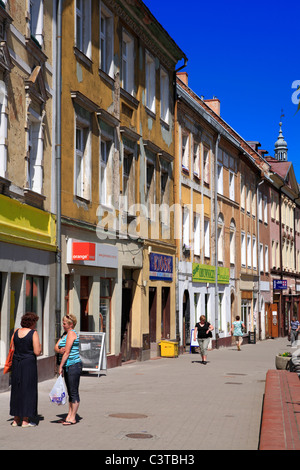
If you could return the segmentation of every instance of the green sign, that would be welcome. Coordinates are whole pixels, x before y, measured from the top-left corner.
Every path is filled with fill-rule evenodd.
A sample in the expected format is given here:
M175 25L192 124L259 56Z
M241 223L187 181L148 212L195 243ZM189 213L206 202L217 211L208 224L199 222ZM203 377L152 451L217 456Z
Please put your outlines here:
M210 283L215 283L216 279L215 270L215 266L205 265L197 263L193 263L192 268L192 278L193 282ZM218 267L218 284L229 284L229 268Z

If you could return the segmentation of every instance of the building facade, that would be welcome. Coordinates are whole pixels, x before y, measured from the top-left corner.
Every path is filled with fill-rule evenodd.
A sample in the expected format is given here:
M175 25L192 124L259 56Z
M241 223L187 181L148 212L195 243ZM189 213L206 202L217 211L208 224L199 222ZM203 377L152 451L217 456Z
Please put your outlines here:
M62 172L61 176L62 238L62 294L61 314L71 311L77 316L80 331L105 331L108 367L112 367L130 359L149 359L152 353L157 355L161 338L176 340L175 296L175 253L173 217L161 209L173 205L174 115L174 92L173 75L177 62L186 57L142 2L108 1L69 2L62 10L62 110Z
M0 2L1 55L0 64L0 208L0 288L1 326L0 361L4 365L12 333L20 324L21 316L27 311L34 311L39 317L37 328L42 344L42 355L38 358L39 378L53 376L54 366L54 354L53 350L54 332L51 326L54 322L55 314L52 300L55 296L55 266L56 236L54 211L55 203L52 192L55 170L52 143L54 139L53 79L55 67L53 59L53 6L51 1L17 1L11 2ZM9 375L1 377L1 388L8 388Z

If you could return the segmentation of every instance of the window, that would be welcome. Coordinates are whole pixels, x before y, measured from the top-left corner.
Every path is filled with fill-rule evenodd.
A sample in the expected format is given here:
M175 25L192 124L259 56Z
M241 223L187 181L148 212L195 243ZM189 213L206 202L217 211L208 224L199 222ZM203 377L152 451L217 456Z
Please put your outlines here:
M219 163L217 168L218 176L218 192L219 194L223 194L223 166L220 164Z
M246 206L247 214L250 215L251 207L251 194L250 187L247 183L246 188Z
M230 227L230 264L234 265L235 263L235 223L233 222L231 222Z
M264 270L264 257L263 248L263 244L260 244L260 254L259 252L260 260L260 272L263 272Z
M193 171L194 175L198 178L200 178L200 166L199 147L199 143L194 140L193 145Z
M99 320L100 322L99 327L99 331L105 332L105 338L106 352L108 353L110 352L111 344L110 334L111 332L111 310L112 288L112 279L104 278L100 278L100 311Z
M183 245L185 249L190 249L190 216L189 209L186 207L184 207L183 210L183 234L182 239Z
M252 244L253 260L253 269L256 270L257 268L257 249L256 238L257 237L253 236L252 240Z
M183 170L189 171L189 155L190 141L188 132L183 130L182 133L182 166Z
M37 323L36 328L38 332L41 343L43 345L43 328L44 324L43 320L44 306L44 278L30 275L26 275L26 312L32 312L39 316L39 320Z
M43 187L43 140L42 136L43 130L41 123L37 118L34 118L31 114L28 129L28 144L27 167L27 187L33 191L41 194Z
M262 195L260 191L258 193L258 212L259 220L262 221Z
M248 268L251 268L252 266L251 257L252 259L251 254L251 237L248 233L247 238L247 264Z
M169 122L169 77L165 69L161 68L160 73L160 100L161 112L160 116L163 121L167 123Z
M209 258L210 256L210 224L209 220L204 220L204 254L206 258Z
M112 144L111 141L108 141L103 139L101 140L100 149L100 203L106 205L108 204L108 180L107 182L108 176L108 171L107 167L109 158L110 150Z
M30 12L30 23L29 25L30 29L30 33L33 38L37 40L40 45L44 44L43 43L43 5L44 1L42 0L30 0L30 6L29 4Z
M134 41L132 37L123 29L122 40L122 86L124 90L133 95L134 91Z
M210 177L209 158L209 152L208 150L204 148L203 153L203 178L204 182L208 187L210 183Z
M241 261L242 267L246 267L246 246L245 233L243 232L241 232Z
M222 214L219 214L218 221L217 239L218 247L218 261L222 263L223 263L224 259L224 219Z
M199 256L200 256L200 215L198 214L194 214L194 255Z
M124 197L124 209L128 212L130 208L135 202L135 192L134 169L134 157L133 153L130 153L124 150L123 161L123 188L122 192Z
M101 1L100 22L100 67L105 73L111 77L115 76L114 75L114 62L113 58L114 52L114 44L113 40L114 36L114 22L112 13L104 6Z
M234 201L235 199L235 175L234 173L230 171L229 174L229 195L230 199Z
M241 320L245 326L244 334L248 332L248 326L250 321L251 315L251 300L242 299L241 306Z
M244 210L245 210L245 187L244 178L241 174L241 209Z
M267 224L268 222L268 199L266 195L264 197L264 223Z
M75 43L77 48L88 57L91 58L91 0L76 0L76 10L75 37Z
M148 109L155 113L155 91L156 87L155 76L155 64L154 59L147 51L146 54L146 65L145 69L146 77L146 105Z
M265 271L266 273L269 272L269 256L268 247L266 244L265 249Z
M90 198L90 190L91 164L91 159L90 138L89 134L90 130L86 123L78 117L76 127L76 137L75 160L75 195L82 198L89 200Z
M146 197L148 212L148 217L152 218L151 217L152 213L155 210L154 205L156 201L155 180L155 155L149 152L147 153L146 170Z

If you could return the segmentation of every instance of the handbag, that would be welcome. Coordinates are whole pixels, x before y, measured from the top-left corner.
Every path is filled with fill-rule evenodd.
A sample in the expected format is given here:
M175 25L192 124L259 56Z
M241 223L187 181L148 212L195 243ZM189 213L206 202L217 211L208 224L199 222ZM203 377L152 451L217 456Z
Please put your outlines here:
M49 397L51 402L58 405L62 405L66 404L67 398L67 393L64 382L61 374L59 376L50 392Z
M3 371L3 374L5 374L11 371L12 366L12 362L13 358L14 350L12 347L15 331L11 339L9 351L7 356ZM18 331L17 329L16 331Z

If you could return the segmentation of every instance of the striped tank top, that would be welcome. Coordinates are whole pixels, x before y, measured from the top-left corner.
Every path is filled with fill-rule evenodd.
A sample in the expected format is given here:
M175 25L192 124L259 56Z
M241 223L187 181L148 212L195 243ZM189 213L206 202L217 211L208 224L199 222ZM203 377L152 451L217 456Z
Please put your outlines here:
M79 337L78 333L74 330L73 330L76 334L76 339L75 339L71 348L69 356L64 366L65 367L67 368L72 365L81 361L79 350ZM65 347L66 345L67 335L64 335L59 344L60 347Z

